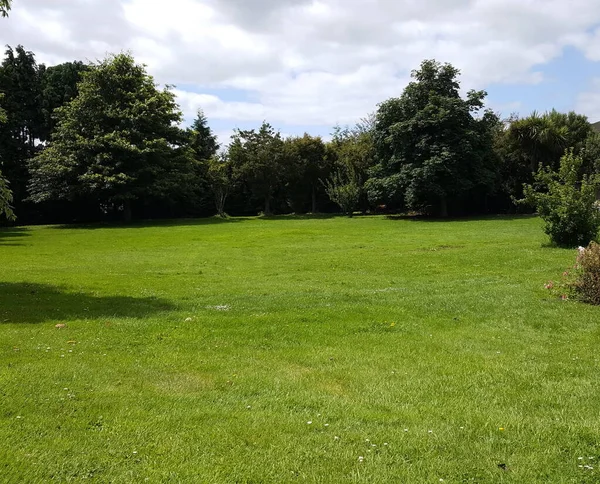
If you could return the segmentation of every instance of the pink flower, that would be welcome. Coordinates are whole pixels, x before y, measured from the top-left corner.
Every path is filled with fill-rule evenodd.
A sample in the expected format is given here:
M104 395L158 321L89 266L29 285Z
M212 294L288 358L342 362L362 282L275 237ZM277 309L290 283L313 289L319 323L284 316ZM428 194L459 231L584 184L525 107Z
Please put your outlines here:
M553 289L554 285L552 281L549 281L544 287L549 290L552 289Z

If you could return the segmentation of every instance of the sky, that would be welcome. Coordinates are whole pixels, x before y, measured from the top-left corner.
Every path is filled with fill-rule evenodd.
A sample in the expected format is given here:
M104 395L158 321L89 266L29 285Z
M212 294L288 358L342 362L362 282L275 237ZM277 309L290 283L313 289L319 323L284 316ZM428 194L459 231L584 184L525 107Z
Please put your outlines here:
M234 129L257 128L265 119L285 135L308 133L327 137L335 124L350 125L376 110L379 102L399 95L410 80L410 73L426 58L451 63L461 70L462 89L485 89L488 93L487 106L507 117L512 113L529 114L534 110L574 110L588 116L592 122L600 121L600 0L161 0L14 0L10 19L0 19L0 44L21 45L35 53L38 62L50 65L72 60L97 61L112 53L130 51L148 70L158 83L173 85L188 125L201 107L222 143L226 143Z

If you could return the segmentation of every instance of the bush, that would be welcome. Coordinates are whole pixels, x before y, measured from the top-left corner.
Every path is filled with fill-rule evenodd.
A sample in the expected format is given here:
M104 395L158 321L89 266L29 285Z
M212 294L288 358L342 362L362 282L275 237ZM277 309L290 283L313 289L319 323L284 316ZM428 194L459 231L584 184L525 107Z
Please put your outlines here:
M575 288L581 299L586 302L596 305L600 305L600 244L593 242L586 248L580 247L577 261L577 265L579 269L579 277Z
M335 172L325 185L326 192L330 199L339 206L344 213L351 217L359 201L361 192L355 175L352 170L347 169L345 174L340 171Z
M595 305L600 305L600 244L592 242L585 248L579 246L576 262L572 270L565 271L561 282L557 282L549 281L544 287L564 300L571 298L578 299L584 302Z
M569 246L586 245L597 237L600 226L600 212L596 204L596 194L599 183L597 175L588 176L580 174L583 163L582 158L574 155L572 149L561 158L559 173L552 171L549 167L541 168L535 176L535 183L524 187L525 199L520 202L534 205L545 224L545 231L554 243L561 246Z

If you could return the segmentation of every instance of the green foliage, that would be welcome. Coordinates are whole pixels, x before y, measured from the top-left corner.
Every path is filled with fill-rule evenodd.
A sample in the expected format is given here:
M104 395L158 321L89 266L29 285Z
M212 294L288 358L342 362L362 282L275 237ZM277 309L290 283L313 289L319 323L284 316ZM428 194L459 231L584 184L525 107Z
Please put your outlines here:
M600 173L600 133L593 131L585 140L580 151L580 155L583 160L583 166L582 168L583 172L587 174Z
M295 213L307 212L306 207L309 206L312 213L318 213L318 202L323 190L322 180L328 177L332 169L332 160L327 155L327 148L321 137L314 137L305 133L302 137L290 137L285 140L285 155L287 164L289 168L288 179L286 190L289 195L289 202Z
M373 172L373 177L367 180L364 187L366 194L371 206L386 205L384 206L398 210L402 210L405 206L404 197L404 193L402 189L402 179L400 174L393 174L389 176L378 176L381 172L376 169Z
M492 192L497 177L496 158L492 148L493 142L493 130L498 123L497 117L489 111L480 116L486 94L484 91L468 91L466 99L460 98L459 71L450 64L442 64L432 60L422 62L420 69L412 73L413 81L405 89L401 97L388 100L381 104L376 116L374 134L376 152L379 165L375 172L378 178L393 177L384 182L370 184L391 191L387 198L397 198L398 192L403 192L406 206L410 209L437 213L443 216L448 214L448 204L479 192Z
M200 161L205 161L210 159L216 155L219 149L219 145L216 136L208 125L207 119L202 110L198 110L196 118L188 130L189 142L189 146L194 152L195 158Z
M554 170L558 170L561 158L567 149L573 149L576 155L581 155L583 160L582 170L587 173L593 172L598 149L592 149L596 136L587 118L574 112L561 113L554 110L541 114L535 112L523 119L515 115L505 121L506 128L496 132L495 148L501 159L501 191L509 198L523 198L523 184L532 184L534 176L540 165L549 167Z
M597 237L600 226L600 213L596 201L596 196L600 181L599 175L581 175L583 163L582 157L576 156L571 149L561 159L558 173L549 167L540 167L534 178L534 184L524 186L524 193L525 197L521 202L534 206L545 223L545 231L556 244L562 246L586 245Z
M586 248L580 247L576 265L579 269L579 275L576 286L577 293L583 301L595 305L600 305L600 245L595 242L591 242Z
M512 120L506 132L507 142L512 148L520 162L529 166L531 172L535 172L540 165L548 166L556 170L566 149L573 148L578 155L586 140L593 132L591 125L586 117L573 112L563 113L553 110L540 115L536 112L525 118Z
M369 173L375 163L375 155L373 135L373 118L369 117L356 125L352 128L336 126L333 132L332 140L328 145L328 157L334 162L334 169L344 177L352 179L359 191L358 202L364 212L368 207L368 200L365 185L369 177Z
M226 154L212 156L207 162L207 178L210 190L213 194L218 215L223 218L226 218L225 206L228 196L234 187L236 182L233 167L229 159Z
M0 124L2 124L6 123L8 119L6 111L1 106L0 109ZM2 104L2 102L5 96L4 93L0 93L0 107Z
M284 182L287 176L284 170L285 164L285 156L284 143L279 132L275 131L271 125L265 122L258 131L254 130L235 130L228 152L229 159L233 167L235 177L242 183L246 184L255 196L264 200L264 215L271 215L271 200L275 192Z
M7 17L12 5L12 0L0 0L0 17Z
M194 183L193 167L186 148L184 132L176 125L181 121L181 113L169 88L159 91L151 75L128 54L119 54L108 58L84 74L77 97L56 111L57 126L49 146L33 160L30 167L32 175L30 190L32 201L39 202L55 199L93 199L109 209L122 209L125 219L131 218L131 203L136 200L147 200L153 198L170 200L184 187Z
M350 200L358 188L358 201L353 208L365 212L371 207L385 205L391 210L439 214L514 210L513 199L523 198L523 184L532 184L534 172L540 164L558 171L559 159L569 147L582 159L581 174L600 173L600 135L594 132L585 115L552 111L519 119L516 115L503 122L484 108L485 91L472 91L461 97L458 69L429 59L423 62L400 97L382 102L377 112L351 128L336 126L330 143L309 135L284 139L266 122L259 130L237 131L225 158L217 157L218 142L201 110L189 130L180 129L181 114L170 88L160 91L146 71L127 55L114 56L96 66L73 61L47 68L36 63L35 56L20 45L15 49L8 47L0 69L0 168L13 193L13 203L21 220L43 222L49 214L65 213L65 220L92 219L122 212L127 219L131 210L144 217L212 214L206 207L210 184L219 214L224 215L225 199L232 213L255 213L260 200L267 215L273 211L301 213L332 209L333 203L322 181L331 178L334 187L348 187ZM225 165L231 176L223 179L221 170ZM11 7L6 0L0 6Z
M27 196L26 188L29 178L27 162L38 151L35 142L40 136L41 128L43 123L40 108L40 69L36 62L34 54L20 45L14 49L8 45L0 69L0 92L5 93L0 102L0 109L4 110L5 123L0 124L0 167L5 177L10 182L16 208L21 212L23 205L23 201Z
M56 126L56 120L54 114L55 109L66 104L76 97L78 93L78 84L82 79L82 74L92 68L80 61L69 62L50 67L40 66L39 74L41 85L41 113L43 120L43 125L38 136L43 141L49 140L52 133Z
M11 136L14 142L26 145L29 149L33 149L34 140L38 137L41 118L39 103L41 94L40 83L40 68L37 64L33 52L25 50L21 44L14 49L8 45L0 69L0 92L4 93L2 104L7 113L7 122L3 129L3 141L7 140L7 136Z
M0 171L0 214L4 214L8 219L14 219L14 214L12 211L11 203L13 198L12 191L9 189L7 180L3 177ZM6 123L6 113L0 108L0 124ZM3 94L0 94L0 101L2 100Z
M9 188L8 183L3 177L0 171L0 215L4 215L8 220L16 220L11 204L13 200L13 196L12 192Z
M325 183L326 191L332 201L338 205L344 213L351 217L359 202L361 191L356 175L350 167L341 168L334 172L330 179Z
M353 172L357 182L362 187L367 180L369 171L375 162L375 156L372 127L359 124L352 129L335 126L330 147L334 154L336 165L346 167Z

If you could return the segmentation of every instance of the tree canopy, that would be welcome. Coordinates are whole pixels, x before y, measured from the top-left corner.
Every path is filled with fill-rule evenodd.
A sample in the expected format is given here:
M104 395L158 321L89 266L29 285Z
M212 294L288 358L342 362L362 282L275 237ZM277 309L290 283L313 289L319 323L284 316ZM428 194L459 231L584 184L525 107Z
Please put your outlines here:
M0 100L0 108L6 112L4 123L0 125L0 168L7 179L13 192L15 208L20 215L23 210L23 203L27 196L27 184L29 176L27 165L29 159L34 156L37 150L36 141L39 137L42 116L39 108L40 94L40 78L39 67L32 52L26 50L23 46L19 45L15 48L7 46L4 59L0 65L0 91L4 94Z
M217 154L220 147L216 136L208 125L208 121L202 110L198 110L197 115L188 131L189 137L189 145L194 151L195 155L198 160L208 160Z
M106 209L122 210L126 220L131 219L131 205L133 201L155 196L164 197L176 189L179 182L183 182L191 171L185 151L183 131L177 126L182 117L172 92L168 88L160 90L142 65L136 64L130 54L119 54L108 58L83 74L78 95L69 103L55 111L57 124L49 145L31 163L32 178L30 188L32 200L39 202L50 199L94 199Z
M391 185L392 191L402 193L407 207L412 210L434 211L443 216L448 215L448 202L457 202L478 190L491 190L495 176L492 148L492 126L498 121L493 113L485 111L480 115L486 95L484 91L469 91L465 99L460 97L459 71L450 64L442 64L432 60L422 62L420 69L412 72L413 80L405 89L401 97L388 100L381 104L376 116L374 135L378 166L375 176L382 181L381 186Z
M42 125L39 130L39 138L43 141L49 140L52 133L56 126L56 120L54 116L54 111L58 108L69 102L77 96L78 92L78 84L82 79L82 74L90 69L90 66L80 61L68 62L54 66L49 67L41 66L39 77L40 77L40 99L41 121Z
M503 119L485 108L486 91L474 90L462 95L459 69L430 59L423 62L399 97L382 101L377 110L352 126L335 126L330 140L306 133L284 137L266 121L255 129L237 129L228 145L221 145L201 108L193 119L185 120L170 87L162 88L130 54L113 55L93 65L75 61L47 67L36 62L35 54L20 46L7 48L0 65L0 211L15 209L21 223L45 223L140 217L146 218L238 214L300 213L341 210L349 214L355 210L436 215L504 212L533 209L515 202L524 196L524 185L533 184L539 165L558 172L561 158L569 149L579 161L578 183L600 172L600 137L584 115L553 111Z
M306 133L302 136L291 137L285 140L286 155L291 176L288 191L292 209L296 212L306 212L317 213L319 209L319 198L324 192L322 179L323 181L330 175L332 167L331 160L327 155L326 145L320 136L315 137ZM310 201L310 206L305 206L306 201Z
M229 150L229 158L236 173L237 178L247 185L255 196L263 200L264 204L264 215L272 215L271 204L272 198L275 192L280 186L286 176L284 168L284 145L281 135L269 124L265 122L258 130L235 130Z

